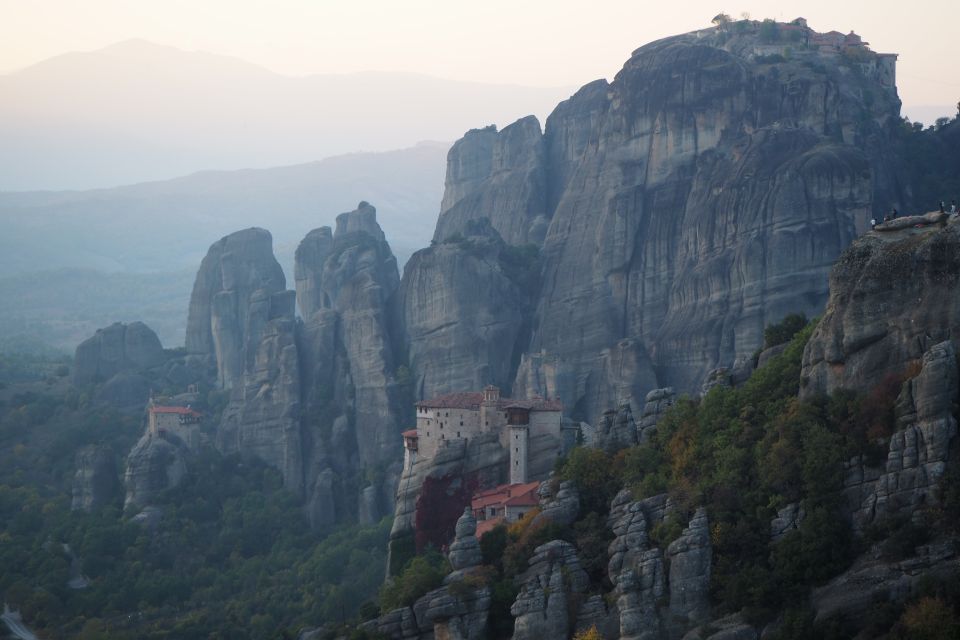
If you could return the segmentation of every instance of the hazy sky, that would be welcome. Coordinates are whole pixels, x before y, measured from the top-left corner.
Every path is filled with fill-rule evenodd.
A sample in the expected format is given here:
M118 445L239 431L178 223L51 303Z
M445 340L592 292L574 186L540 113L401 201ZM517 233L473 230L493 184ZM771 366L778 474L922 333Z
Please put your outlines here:
M62 52L95 49L127 38L142 38L188 50L202 50L239 57L282 73L347 72L366 70L409 71L465 80L506 82L530 85L580 85L599 77L612 77L633 49L654 39L707 26L711 17L721 10L734 16L748 11L754 19L769 17L787 20L803 15L818 31L855 29L878 51L900 52L898 85L903 103L915 105L954 105L960 97L960 3L956 0L920 0L896 3L889 0L811 0L777 3L718 0L655 1L643 0L479 0L467 3L459 0L261 0L0 0L0 73L7 73Z

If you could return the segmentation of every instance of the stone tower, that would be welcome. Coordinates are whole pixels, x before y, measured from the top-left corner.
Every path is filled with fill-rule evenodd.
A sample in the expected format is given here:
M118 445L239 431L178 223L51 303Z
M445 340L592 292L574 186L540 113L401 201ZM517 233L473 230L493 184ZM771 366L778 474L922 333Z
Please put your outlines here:
M509 429L510 457L510 484L521 484L527 482L528 444L529 432L529 428L527 424L510 424Z

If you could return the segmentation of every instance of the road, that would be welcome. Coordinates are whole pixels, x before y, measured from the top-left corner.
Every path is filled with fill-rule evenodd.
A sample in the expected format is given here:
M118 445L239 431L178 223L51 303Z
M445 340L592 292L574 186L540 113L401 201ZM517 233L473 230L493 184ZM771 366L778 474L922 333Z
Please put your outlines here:
M0 617L14 637L20 640L38 640L37 636L22 624L19 612L11 611L5 602L3 614Z

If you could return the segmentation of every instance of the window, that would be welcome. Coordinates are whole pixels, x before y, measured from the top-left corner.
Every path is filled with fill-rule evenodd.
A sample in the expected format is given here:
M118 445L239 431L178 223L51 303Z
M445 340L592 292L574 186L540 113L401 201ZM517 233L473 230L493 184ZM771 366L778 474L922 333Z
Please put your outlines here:
M459 430L457 433L457 437L459 438L461 437L461 433Z
M519 452L519 448L515 448L515 452L519 453L517 452Z
M519 460L518 460L516 461L515 462L515 466L519 466Z
M461 419L460 424L461 427L464 426L464 423Z

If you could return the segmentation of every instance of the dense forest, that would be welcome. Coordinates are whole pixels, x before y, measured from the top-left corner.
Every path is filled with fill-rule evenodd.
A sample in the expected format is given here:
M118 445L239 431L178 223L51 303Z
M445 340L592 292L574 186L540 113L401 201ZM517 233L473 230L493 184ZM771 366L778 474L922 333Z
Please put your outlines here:
M384 574L389 519L372 526L348 526L324 538L309 529L296 498L281 487L280 474L257 461L221 456L211 448L198 453L187 480L161 497L159 522L144 526L123 515L120 502L93 513L70 510L70 490L76 450L89 443L107 444L120 458L142 433L142 417L95 406L67 382L67 367L63 362L4 356L0 361L4 387L0 392L0 568L0 595L20 612L30 627L52 637L103 638L248 638L295 637L299 628L352 620L366 603L367 616ZM79 576L87 586L72 589L68 583Z

